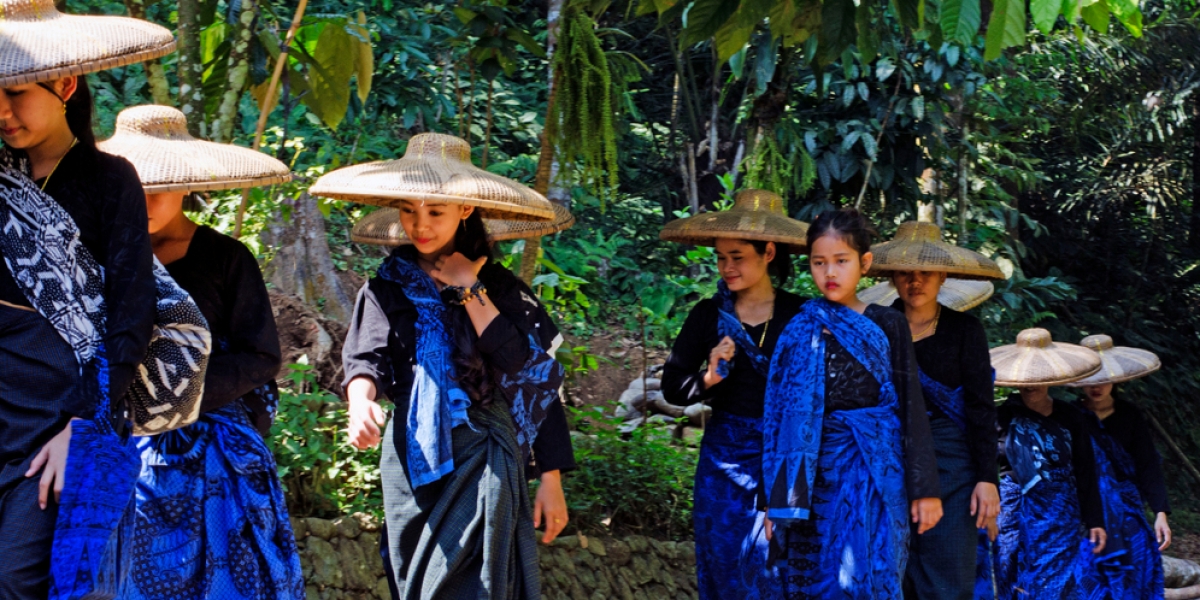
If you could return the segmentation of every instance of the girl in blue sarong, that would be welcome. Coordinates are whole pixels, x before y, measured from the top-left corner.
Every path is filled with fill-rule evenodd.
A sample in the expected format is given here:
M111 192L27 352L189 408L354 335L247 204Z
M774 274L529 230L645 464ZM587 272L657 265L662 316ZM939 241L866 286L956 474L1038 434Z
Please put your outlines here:
M1064 384L1094 373L1099 367L1099 358L1091 351L1075 345L1051 342L1050 333L1041 328L1021 331L1016 344L992 349L991 356L998 386L1019 388L1019 394L1012 395L998 410L1000 433L1001 500L996 577L999 600L1096 600L1108 598L1095 570L1095 555L1104 549L1106 536L1089 421L1071 405L1050 398L1047 386Z
M768 545L763 527L764 515L758 508L761 479L763 402L770 359L780 334L805 300L776 286L784 285L791 271L789 253L804 248L807 224L786 217L780 196L761 190L740 191L731 210L688 217L669 223L662 233L663 239L716 247L718 271L722 278L715 296L696 303L681 329L662 373L662 391L667 402L683 406L705 401L713 407L713 419L706 424L695 477L693 518L695 531L698 588L701 600L758 600L784 597L777 568L768 566ZM701 221L706 226L702 232L691 231Z
M778 526L785 591L788 598L837 598L901 599L910 520L921 534L935 526L942 515L937 466L909 328L902 314L888 308L863 303L855 293L858 280L871 268L870 227L862 215L850 209L822 213L808 230L811 273L824 297L809 301L785 328L772 360L764 409L764 484L769 531Z
M1151 431L1141 411L1131 403L1113 398L1113 385L1149 375L1161 366L1158 357L1149 351L1125 347L1114 347L1110 336L1094 335L1081 340L1081 345L1099 353L1103 365L1099 373L1069 385L1083 388L1084 394L1080 407L1097 418L1094 440L1099 486L1105 511L1105 523L1108 539L1105 549L1096 559L1098 572L1115 600L1157 600L1164 597L1164 578L1161 553L1170 543L1172 534L1166 518L1170 509L1158 453L1154 446ZM1144 502L1155 515L1154 527L1145 519Z

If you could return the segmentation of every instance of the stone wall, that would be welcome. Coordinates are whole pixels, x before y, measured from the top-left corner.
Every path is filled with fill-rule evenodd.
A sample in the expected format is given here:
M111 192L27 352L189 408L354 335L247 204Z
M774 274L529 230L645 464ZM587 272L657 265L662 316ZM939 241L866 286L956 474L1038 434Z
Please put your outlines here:
M605 539L581 536L562 536L549 546L539 545L543 595L548 600L681 600L697 598L695 572L695 550L692 542L664 542L635 535L624 539ZM330 521L316 518L291 519L299 548L308 599L313 600L390 600L384 569L378 554L380 525L372 516L356 514Z

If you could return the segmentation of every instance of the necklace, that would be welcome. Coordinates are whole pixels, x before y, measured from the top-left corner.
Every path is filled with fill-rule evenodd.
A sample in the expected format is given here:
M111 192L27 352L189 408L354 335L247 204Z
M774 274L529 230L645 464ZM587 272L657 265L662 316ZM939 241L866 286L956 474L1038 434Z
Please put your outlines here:
M773 317L774 307L774 301L772 301L770 312L768 318L763 325L763 330L758 341L758 347L761 349L765 341L765 337L771 321ZM748 328L743 321L743 326L748 332Z
M50 179L57 169L66 155L76 144L78 140L74 136L70 147L68 148L68 152L63 154L58 160L50 172L43 181L40 189L44 191L50 180Z
M941 306L939 303L934 319L930 321L926 328L919 333L913 336L914 341L927 335L931 330L935 329L940 317L940 310Z

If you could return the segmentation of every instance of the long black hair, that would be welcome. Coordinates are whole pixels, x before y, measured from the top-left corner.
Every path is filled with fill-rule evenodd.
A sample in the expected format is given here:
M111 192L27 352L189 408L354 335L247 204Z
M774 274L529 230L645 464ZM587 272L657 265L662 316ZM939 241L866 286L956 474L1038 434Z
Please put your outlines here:
M482 407L490 403L494 389L492 376L478 348L478 337L473 324L465 308L455 307L447 312L449 319L449 327L454 343L452 358L457 371L457 382L473 401L479 402ZM460 225L454 240L455 251L461 253L467 258L473 261L486 255L489 262L494 258L480 210L476 209Z
M776 287L782 288L793 274L792 254L789 247L785 244L775 242L776 253L774 259L768 263L768 275L774 277ZM751 240L747 240L754 248L757 254L764 255L766 252L768 242L764 241Z
M64 101L49 83L39 83L39 85L64 102L67 124L79 143L89 148L93 148L97 145L93 128L93 117L94 107L93 98L85 76L76 76L77 89L71 97Z
M827 234L834 234L858 253L859 257L870 251L872 242L877 233L865 216L854 208L847 207L841 209L822 212L809 227L807 233L807 242L809 249L813 248L815 241Z

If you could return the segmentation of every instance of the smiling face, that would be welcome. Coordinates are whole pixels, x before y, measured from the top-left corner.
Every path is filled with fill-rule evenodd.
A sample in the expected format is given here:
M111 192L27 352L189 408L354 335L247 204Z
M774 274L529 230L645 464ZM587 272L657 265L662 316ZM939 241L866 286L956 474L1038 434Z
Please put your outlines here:
M946 273L942 272L920 271L901 271L893 274L892 280L899 296L908 309L917 310L937 301L938 294L946 279Z
M856 289L859 281L870 268L872 255L869 251L861 255L833 230L813 241L809 254L810 269L814 282L827 300L841 304L848 304L856 300Z
M421 255L434 255L453 251L455 236L462 226L462 222L474 211L474 207L451 204L403 200L398 207L400 222L406 234Z
M146 200L149 224L149 233L153 235L158 233L166 226L183 212L183 202L185 194L181 192L168 192L162 193L146 194Z
M1112 396L1113 384L1109 383L1100 385L1088 386L1083 387L1084 394L1083 403L1086 408L1094 412L1103 412L1109 410L1113 406L1114 400Z
M37 84L27 84L0 89L0 140L10 147L18 149L26 149L38 146L55 135L68 128L63 102L58 98L68 99L75 92L77 83L75 77L68 77L53 82L49 85L59 94L59 97Z
M742 240L720 239L716 241L717 264L719 273L731 292L735 292L748 289L759 283L763 277L769 277L768 272L769 263L775 258L776 252L774 243L768 242L764 253L760 254L753 244Z

